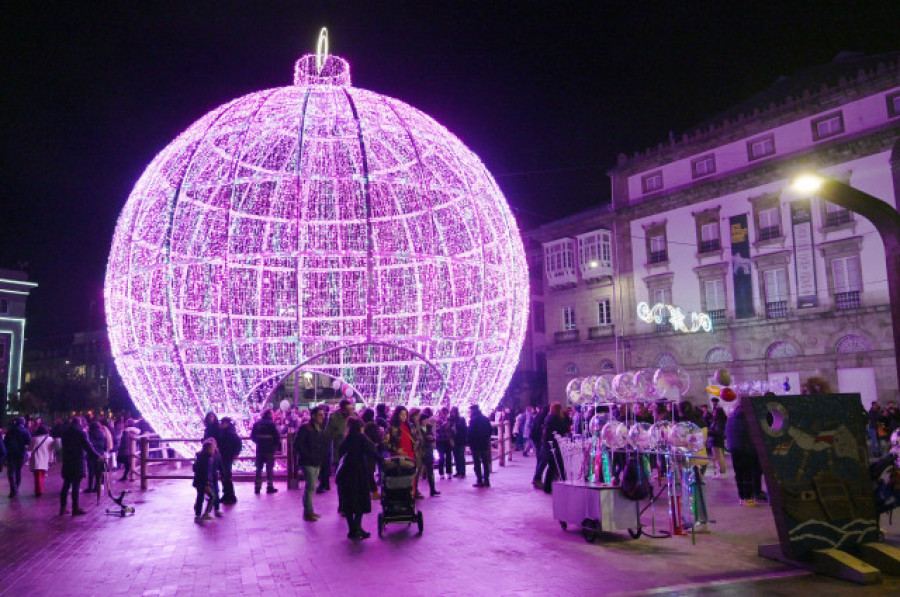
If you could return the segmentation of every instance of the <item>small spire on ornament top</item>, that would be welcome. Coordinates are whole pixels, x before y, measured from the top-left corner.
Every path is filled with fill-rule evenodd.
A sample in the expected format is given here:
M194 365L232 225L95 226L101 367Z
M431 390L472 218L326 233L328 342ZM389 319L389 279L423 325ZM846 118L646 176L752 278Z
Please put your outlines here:
M315 54L306 54L295 63L294 84L298 86L333 86L345 87L351 85L349 62L337 56L330 55L329 49L327 28L323 27L320 31Z
M328 58L328 32L326 27L323 27L320 32L317 44L316 53L316 62L317 74L321 75L321 72Z

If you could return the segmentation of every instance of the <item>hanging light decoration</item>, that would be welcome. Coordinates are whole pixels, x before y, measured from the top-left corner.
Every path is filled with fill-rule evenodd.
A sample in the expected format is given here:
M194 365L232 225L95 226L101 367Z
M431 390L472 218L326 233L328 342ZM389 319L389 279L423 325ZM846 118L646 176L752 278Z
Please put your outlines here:
M479 158L436 121L401 101L351 86L349 63L327 52L327 34L322 32L318 53L297 60L293 85L252 93L212 110L181 134L153 160L136 184L118 220L107 269L105 289L109 337L116 364L137 408L161 434L198 437L206 410L233 417L244 434L283 379L297 368L341 380L343 389L370 403L447 406L477 403L487 412L500 400L517 362L527 322L528 278L521 238L504 196Z

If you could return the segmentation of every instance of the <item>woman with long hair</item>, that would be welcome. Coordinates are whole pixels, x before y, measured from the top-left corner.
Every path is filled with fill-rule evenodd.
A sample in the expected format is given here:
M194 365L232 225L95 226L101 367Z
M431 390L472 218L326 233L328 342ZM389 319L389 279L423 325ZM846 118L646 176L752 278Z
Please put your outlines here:
M348 539L365 539L371 535L361 527L363 515L371 511L371 499L370 484L371 474L369 461L381 459L375 446L362 431L364 423L358 418L354 417L347 420L347 435L340 445L338 453L339 463L335 479L338 491L339 510L346 518L348 525Z
M391 456L403 456L415 461L418 447L415 437L409 423L409 413L405 407L401 406L396 406L390 420L387 437L387 443Z

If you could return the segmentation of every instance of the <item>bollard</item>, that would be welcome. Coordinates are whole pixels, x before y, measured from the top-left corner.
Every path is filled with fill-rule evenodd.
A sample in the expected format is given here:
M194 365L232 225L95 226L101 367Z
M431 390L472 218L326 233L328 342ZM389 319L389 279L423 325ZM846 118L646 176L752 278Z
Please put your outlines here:
M149 437L140 437L140 481L141 490L147 490L148 486L147 479L147 474L149 451Z
M502 420L498 426L499 461L499 466L504 467L505 465L506 448L505 435L505 424Z

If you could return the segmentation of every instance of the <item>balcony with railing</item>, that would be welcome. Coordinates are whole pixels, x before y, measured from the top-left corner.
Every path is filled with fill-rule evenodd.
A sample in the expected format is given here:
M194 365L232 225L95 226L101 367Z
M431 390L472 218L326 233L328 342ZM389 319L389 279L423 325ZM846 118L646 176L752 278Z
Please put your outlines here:
M571 287L577 285L577 278L576 269L573 267L564 267L553 270L547 270L546 275L551 288L562 288Z
M608 260L593 259L585 262L580 265L580 269L582 278L587 281L596 280L606 277L612 277L613 271L612 262Z
M726 321L726 309L714 309L707 312L708 315L713 324L714 328L725 325Z
M779 238L782 236L780 226L771 226L760 228L759 237L761 241L766 241Z
M580 339L580 334L578 329L574 329L570 330L559 331L554 333L554 342L557 344L561 344L578 342Z
M715 239L701 241L700 246L700 254L715 252L721 250L721 244L720 239L717 238Z
M835 293L835 306L837 310L855 309L861 307L860 296L860 291L849 291L847 292L843 292Z
M663 263L668 261L668 257L667 250L662 250L660 251L653 251L649 253L649 264L654 264Z
M588 338L591 340L596 340L613 336L614 334L614 325L601 325L599 326L594 326L589 328L588 333Z
M788 315L788 304L786 300L781 301L767 302L766 305L766 317L771 319L778 318L786 318Z
M825 223L825 227L835 227L850 223L852 219L850 211L846 209L826 212Z

